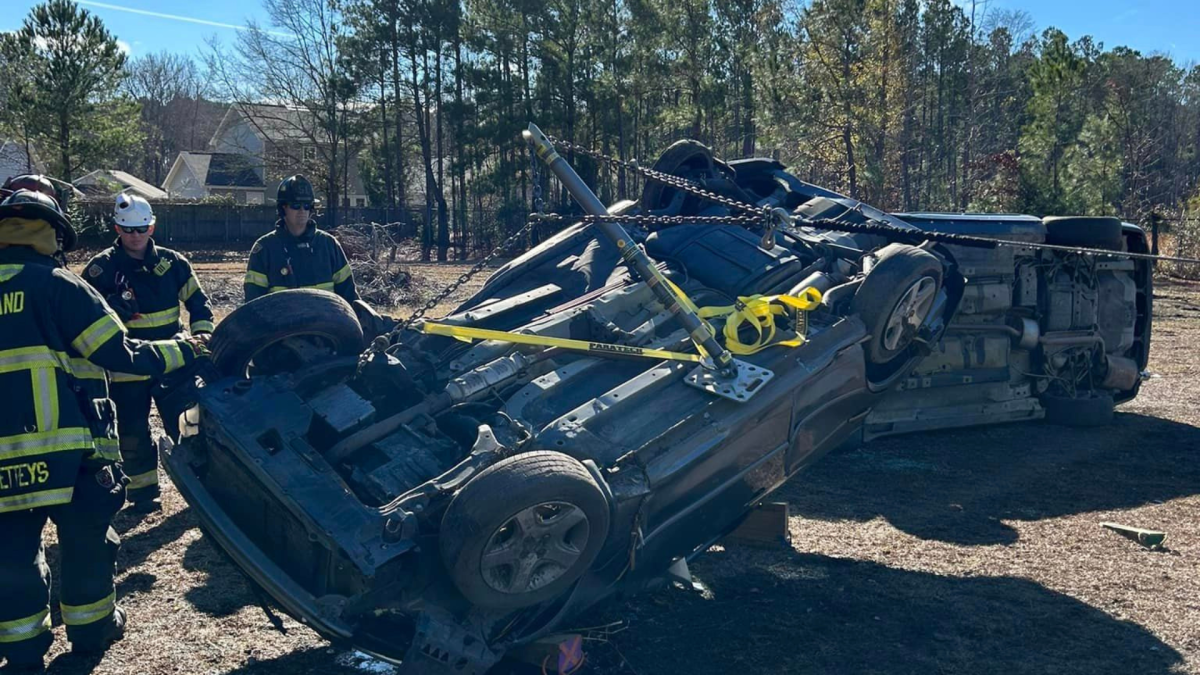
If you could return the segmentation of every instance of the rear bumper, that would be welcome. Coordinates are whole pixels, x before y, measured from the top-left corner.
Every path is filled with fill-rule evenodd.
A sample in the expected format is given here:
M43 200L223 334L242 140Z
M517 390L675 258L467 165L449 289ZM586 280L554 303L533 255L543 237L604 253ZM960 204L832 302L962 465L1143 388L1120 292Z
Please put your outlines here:
M331 640L349 640L352 636L352 628L338 618L322 611L318 599L297 583L242 532L220 506L192 469L189 461L193 439L185 440L165 453L164 464L173 482L198 518L205 534L213 539L251 579L267 592L287 613Z

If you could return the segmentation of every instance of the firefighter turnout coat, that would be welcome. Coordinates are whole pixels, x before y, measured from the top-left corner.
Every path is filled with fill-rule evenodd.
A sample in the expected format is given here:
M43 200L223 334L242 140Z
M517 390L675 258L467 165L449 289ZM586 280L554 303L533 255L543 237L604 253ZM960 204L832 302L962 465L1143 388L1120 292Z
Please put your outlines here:
M114 245L93 257L84 269L82 277L105 297L129 291L137 313L124 322L130 337L142 340L161 340L170 338L181 331L180 302L187 308L190 333L210 333L214 330L213 315L209 302L188 260L178 252L157 246L152 240L148 243L144 259L139 260L128 255L118 240ZM146 376L124 373L112 373L113 382L144 380Z
M195 356L189 343L173 340L146 342L127 340L124 327L96 290L46 256L26 246L0 247L0 407L5 411L0 417L0 513L69 503L82 465L85 461L116 461L119 456L113 431L112 414L107 399L95 395L97 383L103 391L104 370L158 376L186 366Z
M299 237L293 236L280 220L273 231L259 238L252 248L244 281L245 297L247 302L269 293L287 289L312 288L334 292L351 304L358 299L351 268L341 246L335 237L317 228L310 222L305 232Z

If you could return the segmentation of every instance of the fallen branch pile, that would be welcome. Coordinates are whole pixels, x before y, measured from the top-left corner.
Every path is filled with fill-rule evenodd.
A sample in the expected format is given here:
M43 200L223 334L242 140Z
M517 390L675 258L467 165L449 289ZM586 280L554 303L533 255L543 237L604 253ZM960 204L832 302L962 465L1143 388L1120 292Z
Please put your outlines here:
M337 230L336 234L350 262L359 294L365 301L374 306L387 307L408 302L417 290L413 275L404 260L408 255L407 247L393 238L388 226L375 223L341 225Z

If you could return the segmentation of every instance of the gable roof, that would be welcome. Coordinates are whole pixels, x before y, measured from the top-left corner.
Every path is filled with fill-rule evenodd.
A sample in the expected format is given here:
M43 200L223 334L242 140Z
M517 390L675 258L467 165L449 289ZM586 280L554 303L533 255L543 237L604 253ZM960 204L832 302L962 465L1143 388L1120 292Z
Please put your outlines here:
M237 186L260 187L264 185L263 180L245 156L225 153L210 153L207 168L207 173L197 175L206 175L205 184L209 186Z
M216 147L218 141L229 127L244 119L256 135L261 137L265 140L277 143L283 141L313 141L312 134L315 128L309 111L289 106L238 102L230 106L209 143L209 147Z
M144 181L126 172L113 169L100 169L91 172L75 180L73 184L85 193L110 195L115 194L106 183L115 182L121 187L121 191L131 191L149 200L164 200L168 198L167 192Z
M246 156L228 153L200 152L180 151L164 185L169 184L178 167L184 166L206 187L263 187L263 180L255 170L255 166Z

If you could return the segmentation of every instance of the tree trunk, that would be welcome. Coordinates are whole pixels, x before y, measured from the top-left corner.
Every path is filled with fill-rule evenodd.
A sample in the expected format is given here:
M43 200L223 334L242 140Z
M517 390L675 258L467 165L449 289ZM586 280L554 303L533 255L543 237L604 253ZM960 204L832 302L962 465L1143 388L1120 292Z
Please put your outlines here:
M437 51L435 59L435 98L436 102L435 113L436 135L438 166L437 171L438 235L438 262L446 262L449 245L449 230L447 206L442 189L444 185L444 176L445 154L443 148L443 112L442 89L443 76L442 69L443 52L441 37L437 41Z

